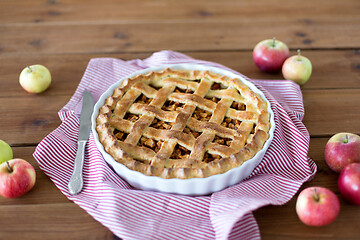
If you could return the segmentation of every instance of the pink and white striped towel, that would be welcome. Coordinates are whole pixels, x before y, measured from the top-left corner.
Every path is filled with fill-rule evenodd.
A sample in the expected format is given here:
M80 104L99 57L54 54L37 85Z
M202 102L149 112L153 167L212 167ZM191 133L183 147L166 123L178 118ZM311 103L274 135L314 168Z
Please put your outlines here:
M71 196L67 187L73 168L77 145L79 122L83 90L88 89L93 93L95 100L111 85L120 79L138 70L163 64L194 63L223 68L235 72L219 64L194 59L180 53L171 51L162 51L155 53L147 59L126 61L110 58L92 59L75 93L67 104L59 113L62 124L45 138L37 147L34 156L43 172L51 179L64 195L77 204L119 237L125 239L260 239L260 232L252 211L266 205L281 205L290 200L304 182L310 179L316 173L316 165L307 155L310 137L302 122L304 111L301 91L297 85L290 81L278 80L250 80L264 93L271 103L275 115L276 127L274 139L263 160L247 179L231 187L208 196L193 197L138 190L133 188L112 171L104 161L95 144L92 133L87 144L84 168L84 189L79 195Z

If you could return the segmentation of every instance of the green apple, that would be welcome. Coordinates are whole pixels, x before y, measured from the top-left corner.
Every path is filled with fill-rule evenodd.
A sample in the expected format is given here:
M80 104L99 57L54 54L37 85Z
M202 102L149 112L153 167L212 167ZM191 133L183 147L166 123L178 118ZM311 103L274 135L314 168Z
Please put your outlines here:
M39 93L43 92L50 86L51 80L51 76L50 72L45 66L41 65L32 65L23 69L20 75L19 80L21 86L27 91L31 93Z
M2 140L0 140L0 165L3 162L13 159L13 153L12 148L8 145L10 144L8 144Z
M312 71L312 65L309 59L301 55L300 50L298 50L298 55L292 56L285 60L285 61L282 67L282 72L285 79L294 81L300 85L302 85L306 83L309 79L311 75Z

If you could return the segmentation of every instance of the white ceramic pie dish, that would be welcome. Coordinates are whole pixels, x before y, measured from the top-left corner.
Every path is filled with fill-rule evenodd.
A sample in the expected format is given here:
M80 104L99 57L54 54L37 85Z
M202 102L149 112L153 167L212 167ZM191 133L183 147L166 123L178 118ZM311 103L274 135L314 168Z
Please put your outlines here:
M189 195L206 195L218 191L235 184L248 177L260 162L264 156L273 139L275 127L274 114L270 106L270 102L266 98L262 92L253 84L240 75L238 75L226 70L218 68L195 64L177 64L173 65L164 65L148 68L134 73L122 79L118 82L112 85L108 90L103 93L95 105L92 117L92 130L97 147L103 156L105 160L113 169L116 173L131 185L138 189L180 194ZM129 169L121 163L117 162L105 151L103 146L100 142L96 129L96 120L100 108L104 105L106 98L112 95L115 88L119 86L121 82L126 79L131 78L139 74L145 74L154 71L160 71L169 68L176 70L205 70L224 75L231 78L237 78L249 86L250 89L259 94L262 98L266 100L268 104L268 110L270 114L270 119L271 127L269 131L269 139L265 142L264 146L254 157L243 164L224 173L211 176L204 178L180 179L166 179L155 176L148 176L136 171Z

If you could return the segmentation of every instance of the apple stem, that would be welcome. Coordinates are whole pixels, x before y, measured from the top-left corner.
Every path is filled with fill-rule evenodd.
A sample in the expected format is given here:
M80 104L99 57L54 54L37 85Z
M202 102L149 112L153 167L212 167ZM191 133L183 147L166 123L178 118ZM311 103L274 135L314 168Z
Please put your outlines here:
M10 173L14 171L13 170L10 166L7 160L6 163L8 169Z
M273 37L273 47L275 47L275 45L276 37Z
M301 50L299 49L297 49L298 56L302 55L301 54Z
M318 202L320 198L318 192L317 194L317 190L315 187L314 192L314 199L317 203Z
M32 70L30 66L27 66L27 67L30 71L31 73L32 71Z
M348 143L349 141L349 136L347 135L345 135L345 139L344 139L343 143Z

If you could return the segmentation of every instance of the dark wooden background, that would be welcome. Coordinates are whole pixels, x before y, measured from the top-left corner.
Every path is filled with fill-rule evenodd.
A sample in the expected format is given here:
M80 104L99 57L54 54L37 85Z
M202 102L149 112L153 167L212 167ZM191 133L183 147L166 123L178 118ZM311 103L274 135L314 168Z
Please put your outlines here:
M341 212L336 221L330 225L318 228L306 226L299 221L295 212L296 195L290 202L282 206L266 206L254 212L260 228L262 239L360 239L360 207L349 204L340 196L337 184L337 175L328 168L324 160L324 145L333 134L344 131L360 134L360 0L260 0L256 1L246 0L185 0L177 1L155 0L151 1L111 0L32 0L0 0L0 138L8 142L13 148L14 156L28 160L37 170L37 183L33 190L24 196L16 199L0 198L0 239L117 239L113 234L76 205L67 199L41 171L32 155L36 145L60 123L57 113L73 94L90 59L96 57L112 57L124 59L146 58L156 51L167 49L183 52L195 58L217 62L239 71L251 78L264 79L283 79L281 74L266 74L259 71L252 60L252 49L257 42L274 36L288 44L293 55L298 47L313 63L313 76L302 88L306 113L304 121L311 135L309 155L317 164L318 172L313 180L301 188L318 185L329 188L339 196L341 203ZM24 67L33 64L43 64L50 69L53 79L51 87L44 94L33 95L24 91L18 83L19 74Z

